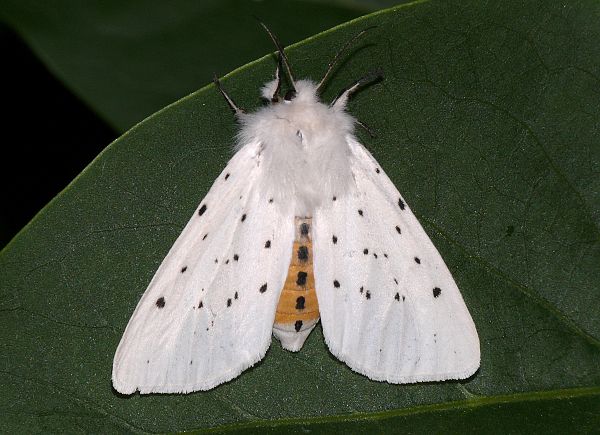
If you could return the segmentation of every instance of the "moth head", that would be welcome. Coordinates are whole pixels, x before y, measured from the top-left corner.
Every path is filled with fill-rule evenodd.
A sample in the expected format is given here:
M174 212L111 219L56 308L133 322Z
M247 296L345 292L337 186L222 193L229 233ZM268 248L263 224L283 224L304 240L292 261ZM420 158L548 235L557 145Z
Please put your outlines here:
M303 102L303 103L314 102L318 102L317 85L309 80L299 80L295 82L294 88L290 88L280 94L274 92L279 87L277 78L265 84L261 90L261 96L272 104L275 105L285 105Z
M265 24L259 21L261 25L268 34L272 40L277 49L277 66L275 74L275 79L264 86L262 90L262 96L267 100L274 104L279 103L289 103L297 98L318 96L342 55L355 41L373 27L368 28L361 31L355 35L340 49L329 63L326 71L323 77L317 85L310 92L299 90L286 54L278 39ZM368 82L381 77L381 73L377 72L362 78L341 92L339 96L331 103L331 107L344 108L347 100L350 95L361 86ZM287 77L289 87L282 95L282 86L283 76Z
M270 103L270 107L275 109L275 118L290 121L310 120L301 124L317 125L324 122L324 118L335 117L334 112L343 112L350 96L362 86L379 80L382 76L379 71L371 72L344 89L328 106L320 102L319 96L326 82L344 53L352 44L358 38L372 28L364 29L353 37L340 49L329 63L322 79L317 83L307 80L295 80L293 72L283 47L269 29L261 22L262 26L269 35L277 48L277 66L274 79L265 84L261 91L262 97ZM244 110L237 106L233 100L224 90L215 75L215 84L238 119L248 125L244 120L250 119ZM315 116L297 116L302 110L304 114L311 113ZM301 139L305 137L300 127L300 134L295 135ZM281 110L284 106L289 110Z

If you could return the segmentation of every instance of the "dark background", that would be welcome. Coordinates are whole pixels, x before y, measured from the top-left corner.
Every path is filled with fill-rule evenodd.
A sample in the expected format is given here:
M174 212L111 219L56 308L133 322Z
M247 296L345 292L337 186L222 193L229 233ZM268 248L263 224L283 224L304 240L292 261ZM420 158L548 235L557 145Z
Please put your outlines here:
M111 128L49 72L28 47L12 30L0 24L0 50L5 61L2 70L4 87L3 92L1 181L3 202L0 215L0 250L4 247L47 203L72 181L101 150L118 137L118 133Z

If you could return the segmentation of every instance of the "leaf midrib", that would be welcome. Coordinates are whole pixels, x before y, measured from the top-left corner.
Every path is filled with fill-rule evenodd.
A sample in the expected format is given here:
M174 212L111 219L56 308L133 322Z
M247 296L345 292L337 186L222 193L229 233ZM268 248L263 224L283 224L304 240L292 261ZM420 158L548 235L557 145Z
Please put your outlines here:
M253 428L286 426L303 424L340 423L356 421L373 421L405 416L417 415L432 412L480 408L489 405L540 401L558 399L566 399L598 395L600 398L600 387L580 387L582 388L561 389L488 396L475 396L475 398L438 403L421 405L387 411L373 412L359 412L351 414L343 414L330 416L287 418L271 420L263 419L248 422L217 426L212 428L195 429L187 432L202 433L229 431L234 431ZM107 417L122 427L140 433L151 433L134 425L124 418L108 411L98 404L88 399L79 397L70 390L43 379L29 377L2 370L1 374L34 383L50 391L59 391L75 402L87 408Z
M264 427L276 428L280 426L287 426L304 424L337 423L382 420L397 417L416 415L431 412L478 408L491 405L525 402L531 402L558 399L566 399L597 395L600 396L600 387L584 387L582 388L562 389L489 396L477 396L477 398L422 405L388 411L374 412L366 412L320 417L307 417L270 420L259 420L251 422L225 425L207 429L197 429L187 432L200 433L221 432Z

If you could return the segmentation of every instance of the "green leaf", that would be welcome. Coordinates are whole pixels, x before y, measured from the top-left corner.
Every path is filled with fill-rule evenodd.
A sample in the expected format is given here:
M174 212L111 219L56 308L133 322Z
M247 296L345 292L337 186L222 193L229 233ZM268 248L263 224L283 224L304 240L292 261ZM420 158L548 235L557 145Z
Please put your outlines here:
M294 42L373 10L374 5L342 1L332 4L293 0L267 0L258 2L243 0L147 0L142 3L117 0L87 0L83 2L68 0L39 1L35 0L4 0L0 16L23 37L54 74L113 127L120 131L124 131L154 112L210 82L214 73L221 75L274 49L264 32L260 31L253 14L273 26L280 22L278 34L284 41Z
M287 353L275 341L263 361L234 380L211 391L184 395L119 396L111 390L110 378L113 353L136 304L163 257L229 157L236 126L230 112L212 85L158 112L114 142L0 253L1 288L0 411L5 432L116 431L244 430L277 432L324 431L491 432L562 433L599 428L600 376L599 234L600 150L597 143L600 104L600 4L596 1L562 2L510 1L494 4L463 0L455 2L419 1L362 18L289 48L289 56L297 75L319 79L335 49L360 29L377 24L336 73L323 98L329 101L343 85L380 65L387 79L362 91L352 100L349 111L379 134L375 140L358 133L413 208L453 273L478 328L482 354L481 369L468 381L399 385L374 382L353 372L329 354L318 327L299 353ZM258 87L273 74L274 60L269 56L233 72L223 83L245 108L258 107Z

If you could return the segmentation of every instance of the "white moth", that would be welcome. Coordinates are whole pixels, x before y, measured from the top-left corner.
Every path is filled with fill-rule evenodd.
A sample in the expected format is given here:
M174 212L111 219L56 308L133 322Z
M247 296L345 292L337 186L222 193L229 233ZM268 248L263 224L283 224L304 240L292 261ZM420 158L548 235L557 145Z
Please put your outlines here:
M112 379L114 388L121 393L183 393L210 389L232 379L264 357L274 333L286 350L298 351L321 316L324 337L331 352L353 370L373 380L402 383L468 378L478 369L481 358L476 328L448 268L406 203L378 163L352 133L356 121L344 111L349 96L364 83L373 79L372 75L354 83L329 105L319 102L318 93L342 53L363 32L351 39L333 59L321 83L294 79L283 49L267 29L278 48L279 62L275 80L266 84L261 94L272 103L249 115L239 109L214 79L241 124L236 153L219 176L168 253L137 306L122 337L114 359ZM284 67L291 89L280 99L281 73Z

